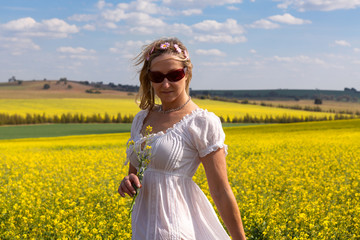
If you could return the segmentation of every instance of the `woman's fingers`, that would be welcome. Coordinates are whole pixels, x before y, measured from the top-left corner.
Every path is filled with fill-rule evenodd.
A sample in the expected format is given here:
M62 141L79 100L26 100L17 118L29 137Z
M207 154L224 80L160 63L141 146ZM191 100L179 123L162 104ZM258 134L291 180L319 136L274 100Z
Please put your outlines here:
M130 183L128 176L126 177L122 180L118 189L119 194L123 197L125 197L125 194L128 194L129 196L133 196L132 195L130 191L127 186L127 182Z
M141 186L138 176L132 173L129 175L129 178L132 184L133 183L137 188L141 188Z
M125 197L125 194L127 194L131 197L133 197L135 193L136 195L136 190L133 186L133 184L138 188L142 187L138 178L135 174L131 174L128 176L124 177L124 179L122 180L118 189L119 194L123 197Z
M121 183L118 189L118 193L122 196L120 197L125 197L125 195L123 191L122 190L122 183Z

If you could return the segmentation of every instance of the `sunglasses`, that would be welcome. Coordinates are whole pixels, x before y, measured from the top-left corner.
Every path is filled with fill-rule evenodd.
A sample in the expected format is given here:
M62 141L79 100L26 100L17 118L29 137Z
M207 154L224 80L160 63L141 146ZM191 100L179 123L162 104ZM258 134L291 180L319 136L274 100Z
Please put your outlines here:
M166 78L171 82L176 82L184 78L186 71L187 68L186 67L184 68L171 71L166 74L164 74L160 72L153 72L149 70L148 74L151 81L155 83L161 83Z

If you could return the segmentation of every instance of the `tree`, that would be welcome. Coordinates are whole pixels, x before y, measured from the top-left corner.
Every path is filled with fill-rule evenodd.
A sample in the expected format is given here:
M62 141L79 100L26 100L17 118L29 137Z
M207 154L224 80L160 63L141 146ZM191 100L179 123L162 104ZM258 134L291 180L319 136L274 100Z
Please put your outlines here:
M16 80L15 76L11 76L13 77L9 78L8 82L16 82Z
M314 103L315 104L322 104L322 100L319 98L315 98Z
M43 89L47 90L48 89L50 88L50 85L48 84L44 84Z
M64 78L60 78L59 81L60 82L64 82L64 85L66 85L68 80L67 79L66 77L62 77Z

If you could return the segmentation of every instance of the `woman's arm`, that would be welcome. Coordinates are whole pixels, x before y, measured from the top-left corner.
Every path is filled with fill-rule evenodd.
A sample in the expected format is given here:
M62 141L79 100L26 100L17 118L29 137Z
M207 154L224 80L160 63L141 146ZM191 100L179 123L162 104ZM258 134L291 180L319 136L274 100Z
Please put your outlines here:
M216 151L211 153L200 159L204 167L206 174L211 195L224 222L231 235L233 240L241 240L246 239L245 234L242 223L240 212L234 195L229 184L227 175L225 154L224 149L219 149Z
M139 180L136 174L137 174L137 171L135 167L130 163L129 164L129 172L128 176L125 176L123 180L122 180L118 189L119 194L123 197L125 197L125 193L132 197L133 197L136 192L133 186L131 185L134 184L137 188L141 188L141 185Z

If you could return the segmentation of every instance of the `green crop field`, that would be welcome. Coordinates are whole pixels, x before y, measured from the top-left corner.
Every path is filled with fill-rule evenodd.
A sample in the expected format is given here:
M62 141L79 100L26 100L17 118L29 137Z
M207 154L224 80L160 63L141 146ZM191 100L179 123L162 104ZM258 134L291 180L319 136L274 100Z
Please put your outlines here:
M131 124L125 123L120 124L55 124L33 125L9 126L0 126L0 139L6 139L27 138L50 137L64 136L75 135L100 134L113 133L130 132Z

